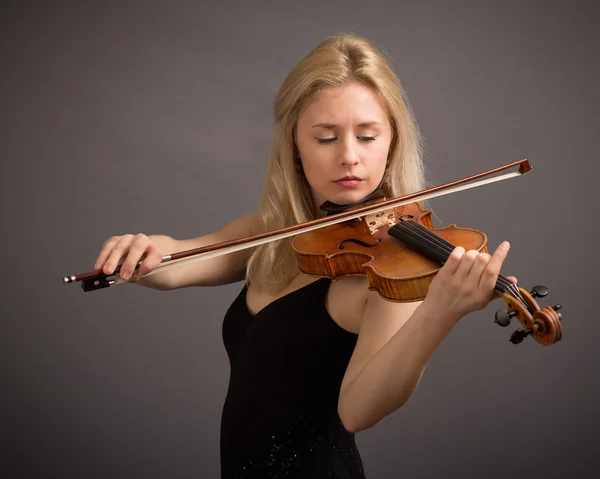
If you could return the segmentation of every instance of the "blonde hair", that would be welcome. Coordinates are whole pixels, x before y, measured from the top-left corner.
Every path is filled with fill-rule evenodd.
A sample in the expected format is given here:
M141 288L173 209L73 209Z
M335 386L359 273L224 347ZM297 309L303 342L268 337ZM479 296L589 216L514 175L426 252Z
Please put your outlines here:
M296 169L294 161L297 153L294 139L296 123L301 113L319 91L356 82L368 86L375 91L386 108L393 133L387 167L381 185L388 199L423 189L424 175L421 153L421 138L409 104L399 80L379 48L364 38L351 34L341 34L325 39L293 68L284 81L276 97L274 106L275 130L266 173L266 179L260 203L260 214L264 230L268 231L314 219L315 206L304 174ZM250 257L247 267L247 282L256 284L259 289L277 292L287 285L299 273L291 245L291 239L285 239L258 246Z

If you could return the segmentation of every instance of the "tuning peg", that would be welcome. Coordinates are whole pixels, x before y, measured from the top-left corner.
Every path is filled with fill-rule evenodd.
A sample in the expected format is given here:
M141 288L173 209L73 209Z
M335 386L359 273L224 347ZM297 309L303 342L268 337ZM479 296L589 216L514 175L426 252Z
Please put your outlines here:
M499 325L503 327L505 327L509 325L512 317L518 315L518 311L515 311L507 312L503 310L500 310L495 313L495 318L494 322Z
M516 330L512 335L510 339L510 341L514 344L518 344L522 342L528 335L532 334L533 330L530 328L525 330L521 329Z
M557 304L559 305L552 306L552 309L554 309L554 311L558 311L558 310L562 309L562 305L561 304Z
M533 298L539 297L540 298L547 296L548 292L548 288L544 286L540 285L533 287L530 293Z

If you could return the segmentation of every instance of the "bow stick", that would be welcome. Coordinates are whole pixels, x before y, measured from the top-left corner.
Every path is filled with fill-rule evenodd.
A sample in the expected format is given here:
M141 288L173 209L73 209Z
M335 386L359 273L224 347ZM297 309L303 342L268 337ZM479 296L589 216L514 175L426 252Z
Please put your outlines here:
M367 214L372 215L397 207L415 202L422 201L523 175L534 169L526 158L494 169L451 182L375 204L350 210L333 215L286 227L273 231L179 252L164 256L159 266L145 275L133 279L137 279L173 268L253 247L273 241L282 239L363 216ZM62 277L65 284L82 281L82 287L85 292L107 287L126 282L120 278L107 279L119 273L121 265L119 265L111 275L106 275L100 270ZM478 180L514 167L519 167L518 171ZM140 267L141 261L136 264L136 269ZM185 259L176 263L171 261Z

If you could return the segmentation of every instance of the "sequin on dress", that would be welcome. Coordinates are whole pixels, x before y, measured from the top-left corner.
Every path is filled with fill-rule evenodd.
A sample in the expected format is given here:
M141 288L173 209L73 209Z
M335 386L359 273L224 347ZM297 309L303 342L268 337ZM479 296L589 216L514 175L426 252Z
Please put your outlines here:
M223 479L285 478L290 479L308 478L349 479L365 478L362 462L353 435L344 428L337 412L337 403L343 376L357 341L357 336L339 327L330 317L325 307L325 299L330 283L329 279L320 279L273 302L253 316L246 306L246 287L244 287L225 315L222 333L231 368L230 381L221 421L221 474Z

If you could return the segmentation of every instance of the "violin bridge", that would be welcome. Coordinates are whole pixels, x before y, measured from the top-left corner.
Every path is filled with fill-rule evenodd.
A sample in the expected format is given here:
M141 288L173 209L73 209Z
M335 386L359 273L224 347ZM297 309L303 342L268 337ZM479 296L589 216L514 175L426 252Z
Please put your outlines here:
M396 224L394 207L378 213L371 214L365 215L365 220L368 226L371 235L375 234L381 226L393 226Z

